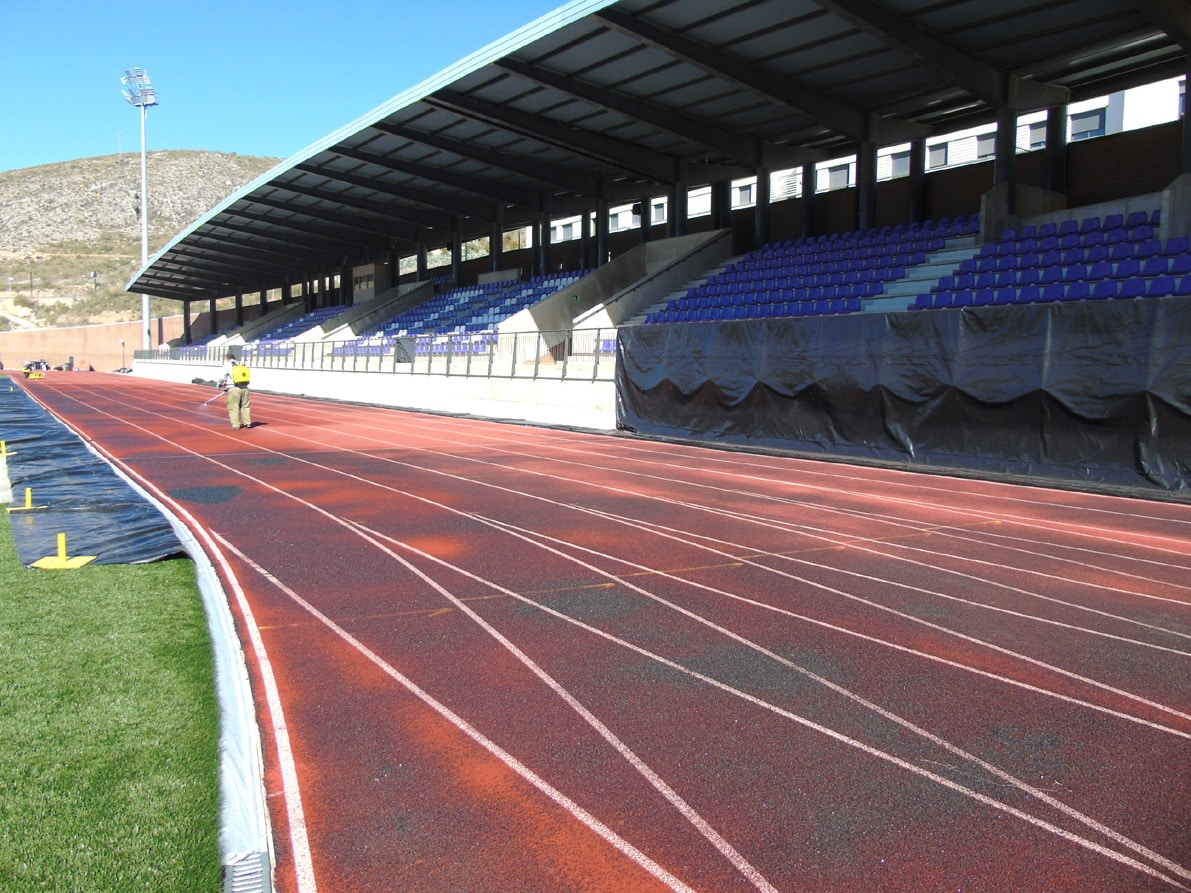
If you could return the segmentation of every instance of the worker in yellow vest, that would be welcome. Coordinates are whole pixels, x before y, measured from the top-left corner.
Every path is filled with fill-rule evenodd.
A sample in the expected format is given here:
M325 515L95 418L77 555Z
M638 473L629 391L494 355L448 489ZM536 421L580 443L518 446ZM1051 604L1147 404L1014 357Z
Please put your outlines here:
M229 418L232 430L238 430L242 427L246 429L252 427L249 385L250 381L250 370L248 366L238 361L234 354L229 351L223 378L219 385L227 390Z

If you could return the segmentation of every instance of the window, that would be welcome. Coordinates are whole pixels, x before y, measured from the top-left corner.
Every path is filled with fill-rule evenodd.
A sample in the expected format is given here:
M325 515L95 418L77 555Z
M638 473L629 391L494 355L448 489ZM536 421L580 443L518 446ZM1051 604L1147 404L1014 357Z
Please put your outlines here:
M655 225L666 223L666 205L664 201L654 202L652 206L651 224Z
M976 152L978 160L983 160L994 157L996 153L996 133L991 133L978 135L976 139Z
M928 147L928 169L933 169L945 167L948 162L948 144L944 143L939 144Z
M734 207L744 207L754 204L753 192L756 184L746 184L736 188L736 193L732 205Z
M828 188L830 190L845 188L849 185L850 179L850 165L846 164L828 168L827 174Z
M1047 121L1030 123L1027 127L1027 145L1029 150L1036 150L1045 147L1046 143Z
M896 178L909 176L911 155L909 150L899 152L895 152L890 155L890 178Z
M1070 115L1071 138L1072 142L1093 137L1105 135L1105 110L1101 108Z

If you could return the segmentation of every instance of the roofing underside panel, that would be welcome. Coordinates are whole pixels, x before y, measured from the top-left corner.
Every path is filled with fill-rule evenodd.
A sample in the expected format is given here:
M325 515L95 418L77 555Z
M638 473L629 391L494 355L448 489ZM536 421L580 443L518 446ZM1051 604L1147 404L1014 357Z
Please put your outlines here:
M863 140L892 145L996 121L1006 104L1023 113L1088 98L1186 72L1187 23L1172 6L1132 0L1006 0L999 2L891 0L876 5L855 0L771 0L749 4L728 0L583 0L571 3L473 54L294 156L231 198L164 248L129 285L129 290L187 301L259 291L373 261L400 245L450 246L457 233L465 240L488 235L495 220L509 229L538 222L544 208L562 215L594 210L599 202L636 202L643 194L664 195L679 183L691 189L744 177L760 163L773 170L854 154ZM226 250L250 251L262 243L288 247L295 258L274 266L198 267L187 263L183 251L200 231L239 222L225 237ZM393 192L396 184L419 190L416 195Z

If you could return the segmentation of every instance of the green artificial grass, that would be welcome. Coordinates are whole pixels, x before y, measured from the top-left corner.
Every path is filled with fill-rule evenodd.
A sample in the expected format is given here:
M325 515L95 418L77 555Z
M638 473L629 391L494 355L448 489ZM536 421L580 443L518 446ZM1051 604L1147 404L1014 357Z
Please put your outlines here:
M74 570L25 570L17 557L7 516L0 519L0 890L25 891L219 891L222 886L219 845L218 718L209 637L191 560L175 560L131 566L93 565Z

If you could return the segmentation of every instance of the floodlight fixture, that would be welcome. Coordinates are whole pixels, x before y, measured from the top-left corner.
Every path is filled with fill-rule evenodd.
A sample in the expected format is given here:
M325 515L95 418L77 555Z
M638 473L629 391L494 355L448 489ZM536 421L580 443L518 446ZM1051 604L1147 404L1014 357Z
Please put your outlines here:
M141 68L125 69L125 75L121 80L125 87L123 95L130 104L139 108L141 113L141 191L140 214L142 229L142 268L148 265L148 215L146 130L147 108L158 105L157 97L148 73ZM144 323L142 345L145 350L151 349L151 322L150 299L148 294L142 294L142 311Z
M129 103L142 109L157 105L155 90L152 85L150 76L141 68L125 69L125 75L121 80L125 87L123 94Z

